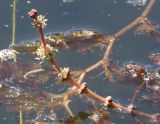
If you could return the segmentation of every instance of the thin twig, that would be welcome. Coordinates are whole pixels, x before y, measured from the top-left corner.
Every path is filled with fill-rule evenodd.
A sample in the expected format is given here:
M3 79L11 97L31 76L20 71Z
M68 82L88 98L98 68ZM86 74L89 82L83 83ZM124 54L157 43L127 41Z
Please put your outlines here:
M142 88L145 86L146 82L147 81L143 81L141 84L141 86L140 84L138 88L136 88L136 89L133 96L132 95L131 104L134 104L135 101L137 96Z
M70 116L70 117L74 117L74 115L70 108L68 104L68 102L66 102L63 104L66 110Z
M119 31L113 35L112 35L111 39L109 39L110 42L104 54L104 58L103 56L104 59L108 59L108 58L110 54L114 43L119 37L123 35L127 32L132 28L138 24L139 24L139 22L145 18L147 16L151 9L154 4L155 4L156 0L150 0L150 1L145 9L141 15L141 16L136 19L128 25L123 28Z
M96 69L97 68L101 65L102 65L102 60L99 61L91 66L87 68L84 70L83 71L80 76L79 79L79 83L82 83L87 73L91 72L91 71Z
M23 77L26 79L28 79L28 76L35 73L43 72L45 70L43 69L35 69L37 70L32 70L26 73L25 73Z

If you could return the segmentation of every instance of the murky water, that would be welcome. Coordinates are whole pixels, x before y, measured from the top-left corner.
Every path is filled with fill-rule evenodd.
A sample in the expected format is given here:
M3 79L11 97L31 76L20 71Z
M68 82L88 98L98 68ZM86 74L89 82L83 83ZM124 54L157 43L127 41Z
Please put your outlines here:
M45 29L45 33L62 32L66 33L72 30L83 29L89 29L97 31L103 34L112 34L116 32L139 16L145 7L143 6L134 6L127 4L125 0L100 0L56 0L53 1L49 0L33 0L29 1L17 0L17 22L16 41L17 43L24 42L33 42L39 38L39 34L36 30L32 28L31 24L31 20L27 18L27 13L30 9L34 8L38 9L41 14L46 16L48 20L47 25ZM135 36L134 29L123 36L116 42L111 55L110 58L115 61L118 61L119 65L122 66L126 63L132 61L145 65L154 64L148 59L148 55L151 53L159 52L159 45L156 41L156 37L142 36ZM100 69L88 75L86 81L91 89L104 97L110 95L114 98L113 99L127 106L137 85L138 84L128 84L127 82L117 83L111 83L104 79L104 75L100 77L92 77L96 75L103 70ZM68 66L74 69L83 69L99 60L103 54L104 49L96 49L94 53L90 53L83 55L79 53L72 51L66 51L55 55L59 63L63 66ZM11 43L12 11L12 1L5 0L1 0L0 9L0 49L8 48ZM11 112L4 107L6 106L0 106L0 124L17 124L19 120L18 113ZM112 111L109 116L109 120L110 120L117 124L136 124L135 120L129 115L118 112ZM160 112L159 106L146 103L136 102L136 107L143 111L150 113L156 113ZM74 114L80 111L84 111L89 107L82 102L80 102L80 98L74 97L70 104ZM61 92L56 89L64 90L62 86L53 85L53 80L49 80L46 84L40 84L39 88L40 87L51 92ZM158 14L159 8L159 3L157 2L153 8L152 12L149 14L149 18L156 23L160 24L160 15ZM63 110L58 112L58 117L63 118L64 117ZM88 124L93 122L85 121L84 123ZM146 124L151 122L145 121ZM25 115L27 116L23 118L26 118L30 115Z

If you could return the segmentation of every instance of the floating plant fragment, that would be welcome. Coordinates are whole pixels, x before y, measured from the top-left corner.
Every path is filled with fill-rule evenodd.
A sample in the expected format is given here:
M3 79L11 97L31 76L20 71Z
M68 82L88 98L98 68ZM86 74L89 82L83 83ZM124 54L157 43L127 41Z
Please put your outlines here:
M4 49L0 51L0 61L3 62L10 60L14 60L16 57L17 52L15 50L11 49Z
M144 67L142 65L134 63L127 63L126 65L125 63L124 70L130 77L135 78L139 78L137 77L141 78L146 75L146 71Z
M26 3L31 4L31 1L29 0L27 0Z
M75 37L78 37L86 39L88 39L94 36L98 35L98 33L90 30L84 29L86 30L77 30L70 33Z
M147 1L148 0L129 0L125 1L129 4L130 4L134 6L142 6L146 5Z
M69 3L75 1L73 0L62 0L63 3Z

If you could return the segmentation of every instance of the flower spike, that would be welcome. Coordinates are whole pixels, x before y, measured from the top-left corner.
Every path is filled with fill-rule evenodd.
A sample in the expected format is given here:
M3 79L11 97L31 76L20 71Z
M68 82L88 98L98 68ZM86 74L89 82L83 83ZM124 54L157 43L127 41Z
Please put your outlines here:
M32 18L36 19L38 14L38 11L35 9L31 9L33 10L29 11L27 15L31 18Z

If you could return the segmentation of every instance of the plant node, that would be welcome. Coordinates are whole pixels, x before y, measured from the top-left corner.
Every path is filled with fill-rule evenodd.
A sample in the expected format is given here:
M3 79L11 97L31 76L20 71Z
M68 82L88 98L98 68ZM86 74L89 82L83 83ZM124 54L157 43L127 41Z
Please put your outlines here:
M62 81L68 79L69 75L70 75L69 68L68 66L67 68L65 68L61 69L61 71L58 75L58 79L60 79Z
M85 92L87 88L87 84L85 82L83 83L82 83L80 88L78 92L80 94L85 93Z
M107 96L105 99L104 106L107 107L111 105L112 101L112 97L111 96Z
M134 109L136 109L136 107L132 104L130 104L127 108L127 112L131 114L132 114Z

